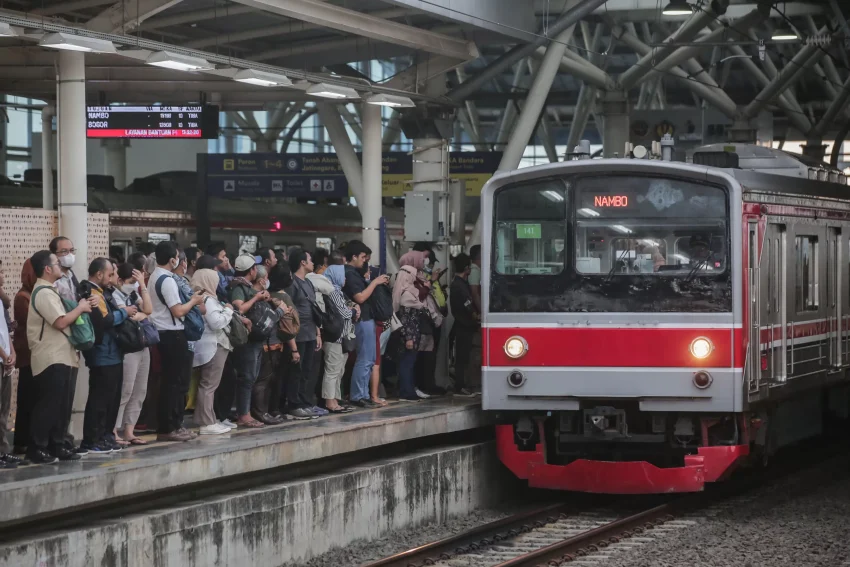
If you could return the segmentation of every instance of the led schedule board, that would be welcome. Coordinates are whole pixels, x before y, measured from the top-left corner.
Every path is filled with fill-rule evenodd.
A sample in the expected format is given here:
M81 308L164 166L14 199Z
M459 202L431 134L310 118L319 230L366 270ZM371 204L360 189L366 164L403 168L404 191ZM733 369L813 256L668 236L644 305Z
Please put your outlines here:
M219 107L209 105L197 106L87 106L87 138L136 138L159 139L201 138L208 139L217 138L219 125Z

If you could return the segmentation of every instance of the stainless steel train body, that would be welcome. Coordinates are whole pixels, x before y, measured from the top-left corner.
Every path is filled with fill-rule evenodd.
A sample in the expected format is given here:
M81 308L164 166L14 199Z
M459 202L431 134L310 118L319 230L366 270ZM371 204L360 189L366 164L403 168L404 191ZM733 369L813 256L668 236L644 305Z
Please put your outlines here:
M797 171L730 169L652 160L581 160L525 169L495 176L483 191L483 341L483 408L498 413L497 440L501 459L515 474L537 487L595 492L634 493L702 490L705 483L723 479L744 461L766 458L780 446L817 434L834 419L847 418L850 357L850 187L836 182L810 180L805 165ZM784 153L738 145L741 155L787 163Z

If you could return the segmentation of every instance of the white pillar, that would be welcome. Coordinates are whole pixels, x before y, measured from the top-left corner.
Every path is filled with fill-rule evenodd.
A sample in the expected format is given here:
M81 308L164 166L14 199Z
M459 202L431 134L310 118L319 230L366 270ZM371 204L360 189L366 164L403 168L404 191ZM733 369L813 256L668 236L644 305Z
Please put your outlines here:
M604 117L603 136L603 158L612 158L616 153L618 157L624 158L625 142L629 141L629 124L628 101L624 93L616 91L609 91L604 94L602 104L602 113Z
M88 264L87 253L87 186L86 131L85 68L85 58L82 52L60 51L59 58L58 137L59 217L59 233L71 239L77 251L76 260L73 270L80 279L86 277Z
M360 205L363 224L363 242L373 250L372 262L376 261L380 243L379 220L382 214L382 138L381 107L364 103L361 110L363 135L362 174L362 183L363 201Z
M42 159L42 190L43 208L47 210L54 210L54 179L53 175L54 151L55 146L53 138L53 131L52 120L55 113L55 107L46 104L41 110L42 132L41 137Z
M115 188L121 191L127 186L126 159L126 149L129 144L129 140L119 139L105 139L102 143L105 152L104 171L104 175L111 175L114 179Z

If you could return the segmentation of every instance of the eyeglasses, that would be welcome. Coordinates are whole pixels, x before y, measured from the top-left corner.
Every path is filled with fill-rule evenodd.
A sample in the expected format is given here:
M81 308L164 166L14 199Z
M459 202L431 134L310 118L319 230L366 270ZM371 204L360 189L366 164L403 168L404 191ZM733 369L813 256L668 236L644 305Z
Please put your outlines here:
M58 256L62 256L70 254L75 254L77 250L73 248L69 250L59 250L57 253Z

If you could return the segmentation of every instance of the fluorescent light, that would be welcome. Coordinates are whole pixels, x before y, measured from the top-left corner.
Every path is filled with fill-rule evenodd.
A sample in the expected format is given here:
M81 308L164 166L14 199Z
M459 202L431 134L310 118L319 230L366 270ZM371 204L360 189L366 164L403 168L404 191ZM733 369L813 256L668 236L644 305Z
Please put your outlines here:
M370 104L395 108L405 107L406 108L415 107L415 103L410 99L406 97L379 93L367 96L365 100L366 103Z
M12 28L11 25L5 22L0 22L0 37L16 37L18 34L15 29Z
M552 201L557 202L564 202L564 197L556 191L550 190L546 190L542 192L545 197Z
M611 229L612 228L617 231L625 234L629 234L633 232L632 230L622 225L612 225Z
M318 83L320 84L315 84L306 89L306 93L309 95L326 98L337 99L359 99L360 97L356 90L349 87L340 86L324 83Z
M578 210L579 213L587 217L599 217L600 213L590 208L582 208Z
M799 39L799 35L792 30L787 28L778 28L772 33L771 39L775 41L791 41Z
M233 77L234 80L243 83L266 87L281 86L288 86L292 85L292 81L285 75L265 72L252 69L244 69L237 72Z
M671 0L671 2L663 9L662 14L666 16L682 16L691 15L693 12L693 7L684 0Z
M212 69L214 66L206 60L202 58L166 51L157 51L148 56L146 63L151 65L169 69L185 71L193 71L205 69Z
M60 32L61 33L52 33L43 37L39 44L42 47L63 50L86 52L109 53L114 53L118 50L111 41Z

